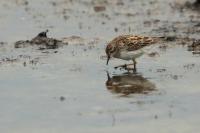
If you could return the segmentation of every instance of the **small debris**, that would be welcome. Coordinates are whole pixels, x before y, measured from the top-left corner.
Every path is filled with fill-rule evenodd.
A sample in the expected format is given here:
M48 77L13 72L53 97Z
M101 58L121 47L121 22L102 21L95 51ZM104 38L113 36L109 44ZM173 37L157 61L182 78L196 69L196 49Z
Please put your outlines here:
M164 51L166 50L168 46L164 44L165 45L160 45L159 48Z
M104 21L100 24L105 25L106 23Z
M148 54L150 58L151 57L154 57L160 54L157 52L152 52Z
M26 62L24 62L23 65L25 68L27 66Z
M123 6L124 4L124 2L122 0L118 0L116 4L118 6Z
M138 14L130 13L126 13L127 18L128 17L132 17L137 15Z
M193 51L193 53L199 53L200 51L200 40L194 40L192 44L190 45L188 45L188 51Z
M16 4L21 5L27 6L29 3L27 0L16 0Z
M51 2L52 6L56 6L58 4L55 2Z
M175 41L177 37L175 36L167 36L166 38L165 36L165 41Z
M158 116L156 115L155 114L154 119L158 119Z
M172 77L175 81L176 80L178 79L178 75L172 75Z
M151 25L151 21L144 21L143 23L145 27L150 27Z
M179 9L180 12L183 12L185 10L183 9L188 9L196 11L200 11L200 0L196 0L195 2L192 2L188 0L189 1L187 1L183 4L178 3L178 2L173 5L171 4L170 6L174 9Z
M2 46L8 43L4 42L0 42L1 47Z
M160 69L157 69L157 72L165 72L167 70L164 68Z
M7 57L0 60L1 63L0 64L5 63L14 63L20 61L16 58L12 58L14 57L9 58L11 57Z
M60 99L60 101L64 101L66 98L63 96L61 96Z
M33 65L37 65L39 62L39 58L35 58L31 60L30 59L29 64Z
M186 69L191 69L195 67L195 66L194 62L193 64L189 64L182 66Z
M106 10L106 7L104 6L94 6L94 11L97 12L101 12Z
M114 31L117 32L118 32L118 28L114 28Z

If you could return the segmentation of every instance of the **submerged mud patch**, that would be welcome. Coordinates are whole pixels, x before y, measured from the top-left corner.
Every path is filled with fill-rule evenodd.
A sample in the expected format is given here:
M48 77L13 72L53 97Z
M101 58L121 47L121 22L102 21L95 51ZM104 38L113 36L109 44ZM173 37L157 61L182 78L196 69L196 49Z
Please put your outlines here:
M184 8L184 7L190 9L195 10L200 12L200 0L197 0L193 3L189 2L189 1L185 3L183 7L182 8Z
M23 48L29 46L35 46L33 45L40 47L37 49L41 50L48 49L56 49L61 46L69 44L66 41L65 43L60 40L59 40L52 38L47 37L47 34L48 30L44 31L46 32L42 32L37 35L37 36L30 40L23 41L23 40L15 42L15 48Z
M190 45L188 45L188 51L192 51L193 54L200 54L200 40L194 40L192 44Z

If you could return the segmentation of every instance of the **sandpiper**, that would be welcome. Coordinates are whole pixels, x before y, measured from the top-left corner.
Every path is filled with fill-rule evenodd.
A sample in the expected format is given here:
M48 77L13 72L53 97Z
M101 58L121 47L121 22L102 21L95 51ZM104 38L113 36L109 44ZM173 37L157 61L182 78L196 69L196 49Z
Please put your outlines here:
M143 36L127 35L122 35L115 38L110 42L108 44L105 51L106 51L107 57L107 66L111 57L117 58L125 60L132 60L133 62L133 64L129 64L127 65L132 65L134 66L133 70L136 70L136 63L135 59L141 56L149 50L148 48L150 48L147 46L151 46L157 42L158 42L159 37L147 37ZM124 65L123 65L115 67L116 68L120 67L124 67L127 71L128 69L126 64Z

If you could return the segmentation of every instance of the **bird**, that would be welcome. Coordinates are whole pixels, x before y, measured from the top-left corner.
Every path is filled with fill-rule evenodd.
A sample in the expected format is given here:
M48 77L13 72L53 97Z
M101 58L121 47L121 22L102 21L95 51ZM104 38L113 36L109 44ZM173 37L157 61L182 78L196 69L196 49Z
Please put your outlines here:
M134 35L122 35L115 37L113 40L108 43L105 50L107 57L107 64L106 62L107 66L111 57L112 59L112 57L120 59L130 61L128 60L132 60L133 62L133 64L127 64L115 67L116 68L120 67L124 67L127 71L128 68L126 67L129 65L134 65L133 70L136 70L136 58L138 58L148 51L150 49L145 49L149 46L153 46L152 45L157 43L162 37L150 37Z

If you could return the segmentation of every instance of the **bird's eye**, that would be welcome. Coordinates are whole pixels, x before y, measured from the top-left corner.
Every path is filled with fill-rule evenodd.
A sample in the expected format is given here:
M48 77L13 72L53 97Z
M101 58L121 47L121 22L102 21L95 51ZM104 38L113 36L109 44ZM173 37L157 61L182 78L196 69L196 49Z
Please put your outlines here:
M110 53L113 53L114 51L115 50L111 50Z
M115 52L115 48L113 48L110 52L110 53L114 53Z

